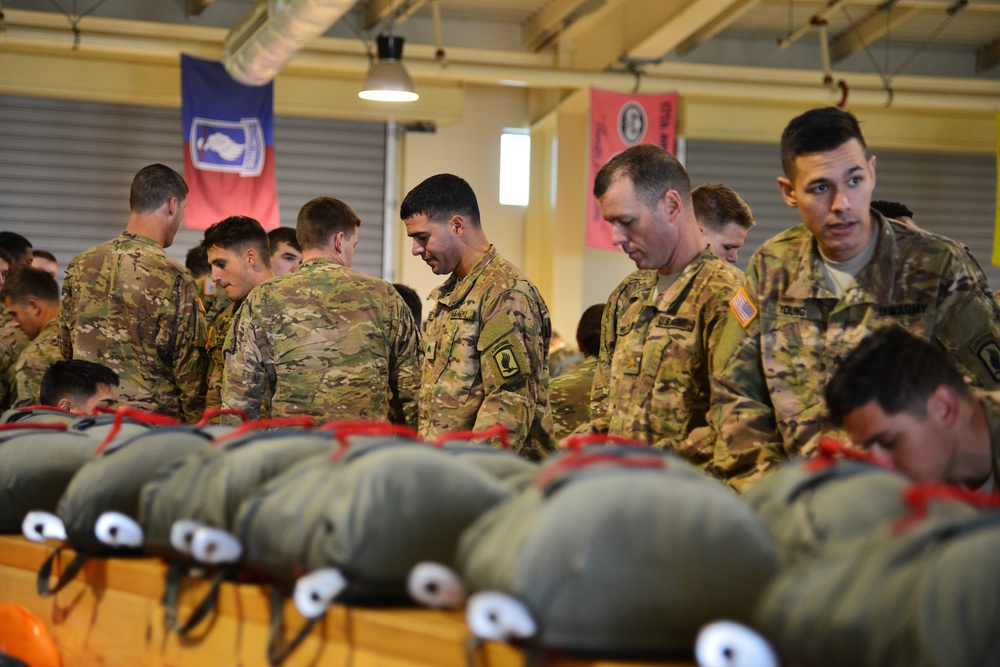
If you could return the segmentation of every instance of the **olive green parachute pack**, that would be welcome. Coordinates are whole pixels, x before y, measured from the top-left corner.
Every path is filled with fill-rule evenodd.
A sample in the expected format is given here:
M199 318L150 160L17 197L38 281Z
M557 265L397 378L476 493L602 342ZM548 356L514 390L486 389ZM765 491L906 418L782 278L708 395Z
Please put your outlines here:
M29 406L27 407L13 408L6 411L0 416L0 424L27 423L62 423L68 426L78 421L82 415L51 406Z
M268 656L275 665L293 650L331 602L382 604L411 602L407 592L407 579L414 566L423 561L452 562L459 536L483 511L513 495L510 486L453 451L446 452L420 440L416 433L402 427L382 424L367 426L358 425L335 431L343 445L332 454L308 458L269 482L244 502L235 521L235 533L244 548L242 566L277 583L272 596L272 632ZM280 639L281 593L295 581L297 588L310 581L303 576L335 570L344 583L331 592L296 637L286 643Z
M785 564L792 565L802 560L813 559L862 537L889 521L908 515L910 511L901 494L912 483L905 475L887 469L869 456L828 438L819 441L819 454L815 458L790 462L745 491L742 497L765 521Z
M670 453L605 436L589 436L571 440L572 451L548 458L532 484L510 500L485 513L462 535L456 559L461 577L473 595L467 604L470 627L480 638L517 639L526 645L586 654L624 656L654 654L690 656L699 627L718 618L748 619L758 597L779 568L779 558L765 524L744 502L721 483ZM515 599L530 618L523 633L512 635L477 633L475 618L492 616L489 605L496 595Z
M884 525L848 549L834 550L820 558L786 569L776 578L761 599L753 625L776 647L783 665L837 667L917 667L988 666L1000 664L1000 516L1000 495L976 496L957 488L916 486L906 492L907 501L914 505L913 516ZM989 505L992 509L980 509L961 501L966 499Z

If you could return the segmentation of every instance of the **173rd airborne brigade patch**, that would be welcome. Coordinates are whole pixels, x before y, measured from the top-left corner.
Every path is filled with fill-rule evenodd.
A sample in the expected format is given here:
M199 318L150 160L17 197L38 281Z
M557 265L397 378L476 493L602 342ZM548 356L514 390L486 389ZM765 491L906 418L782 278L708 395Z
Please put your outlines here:
M745 290L742 286L729 301L729 306L739 322L745 328L756 318L758 311Z
M504 384L530 371L526 352L523 342L516 333L513 318L509 315L505 315L495 318L484 327L481 337L481 341L484 345L482 359L489 367L500 384Z

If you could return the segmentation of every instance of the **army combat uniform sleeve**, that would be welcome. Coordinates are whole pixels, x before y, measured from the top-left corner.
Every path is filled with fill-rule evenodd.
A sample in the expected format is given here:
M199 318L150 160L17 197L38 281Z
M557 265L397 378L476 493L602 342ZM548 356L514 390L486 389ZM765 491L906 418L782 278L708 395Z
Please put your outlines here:
M15 365L16 387L16 395L14 407L24 407L39 404L40 390L43 377L51 365L62 358L59 342L59 325L58 320L52 320L46 325L35 339L24 349Z
M274 386L274 367L269 336L270 326L266 300L262 295L263 290L257 289L248 296L234 317L225 345L225 361L222 384L222 403L224 408L244 410L252 421L261 418L262 407L269 404L268 388ZM238 418L224 417L222 422L237 423ZM307 382L307 377L301 380Z
M775 415L762 365L760 327L758 306L750 295L756 294L756 266L750 265L743 286L730 300L730 313L717 340L711 363L711 406L709 412L709 422L718 435L713 459L715 470L737 490L745 488L785 460L783 441L777 431Z
M484 396L475 421L474 430L487 429L499 423L509 430L512 446L529 458L538 460L547 453L551 444L551 420L549 416L549 433L543 434L528 433L536 413L541 407L548 411L548 383L547 354L550 335L548 323L535 300L519 289L502 292L491 304L485 304L482 319L483 323L477 343L477 349L481 356L481 368Z
M200 419L205 409L205 390L207 359L206 350L207 334L206 323L195 281L185 273L178 277L174 292L176 314L173 331L162 329L158 332L158 348L167 351L172 361L171 366L176 387L180 394L180 404L185 422L192 423Z
M222 407L221 393L222 389L222 378L225 361L225 343L234 317L235 304L229 301L229 306L216 318L209 328L207 351L206 398L206 409L216 409Z
M418 406L421 374L422 348L419 329L409 308L399 295L393 290L390 351L391 352L389 386L391 394L389 403L390 421L407 425L415 430L418 426Z

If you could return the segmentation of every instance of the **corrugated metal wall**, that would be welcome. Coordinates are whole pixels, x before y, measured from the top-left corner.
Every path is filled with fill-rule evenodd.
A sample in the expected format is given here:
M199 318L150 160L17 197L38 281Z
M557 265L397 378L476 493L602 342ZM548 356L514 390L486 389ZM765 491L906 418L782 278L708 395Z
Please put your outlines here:
M180 110L0 95L0 229L22 233L34 246L55 253L63 270L74 254L117 235L128 222L128 192L133 175L146 164L161 162L183 173L183 163ZM294 227L299 207L313 197L323 195L338 197L353 206L363 220L353 267L375 276L383 276L383 206L386 132L384 124L280 117L275 118L277 187L282 225ZM181 230L168 252L182 263L187 250L201 241L202 230Z
M914 211L917 224L923 229L947 236L967 245L981 264L993 290L1000 289L1000 268L989 265L992 251L996 205L997 166L995 157L986 155L935 154L903 151L875 150L871 152L877 156L875 199L902 202ZM686 166L694 186L707 182L724 183L741 194L753 211L757 224L748 235L747 242L740 254L739 266L744 269L755 248L772 236L801 222L798 210L787 206L781 197L776 180L781 171L778 145L743 144L703 141L687 141Z

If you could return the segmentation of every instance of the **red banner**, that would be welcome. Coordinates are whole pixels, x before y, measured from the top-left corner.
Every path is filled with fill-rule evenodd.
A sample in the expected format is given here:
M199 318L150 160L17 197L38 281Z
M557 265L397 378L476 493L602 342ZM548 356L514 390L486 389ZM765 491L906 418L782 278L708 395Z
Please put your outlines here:
M676 92L660 94L636 95L591 88L591 146L590 185L592 185L600 168L615 155L629 147L644 143L657 144L674 154L678 97ZM588 187L587 228L586 244L590 248L617 249L611 241L611 225L602 218L595 199L592 194L592 187Z
M185 165L185 178L189 187L185 228L204 229L231 215L245 215L257 219L266 230L280 225L277 199L273 139L273 82L259 87L245 86L233 80L220 63L182 54L182 106Z

